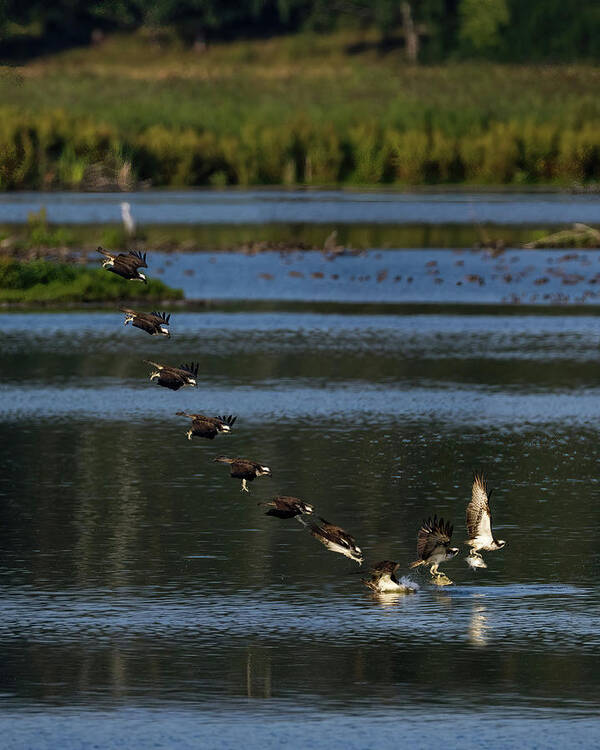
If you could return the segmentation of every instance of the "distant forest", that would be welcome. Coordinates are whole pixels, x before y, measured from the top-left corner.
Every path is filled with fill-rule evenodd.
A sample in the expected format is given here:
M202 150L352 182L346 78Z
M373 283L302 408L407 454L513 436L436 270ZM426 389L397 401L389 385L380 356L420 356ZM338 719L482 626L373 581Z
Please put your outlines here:
M132 31L142 27L170 30L189 45L203 45L218 40L252 38L303 31L326 32L345 27L377 28L381 34L381 45L403 45L410 62L437 62L454 59L481 58L505 62L594 61L600 59L600 0L246 0L65 0L0 0L0 37L5 55L12 48L53 48L86 43L114 31Z

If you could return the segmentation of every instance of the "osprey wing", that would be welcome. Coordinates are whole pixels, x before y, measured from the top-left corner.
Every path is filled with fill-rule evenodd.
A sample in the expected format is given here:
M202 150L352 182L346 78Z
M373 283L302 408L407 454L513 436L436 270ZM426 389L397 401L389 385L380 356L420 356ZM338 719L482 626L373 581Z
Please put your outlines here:
M129 251L129 254L119 254L116 260L119 264L132 270L135 270L139 268L147 268L146 257L146 253L142 253L139 251Z
M466 511L466 524L468 533L470 539L478 539L482 542L491 543L493 539L491 528L491 515L489 506L487 482L482 474L475 474L472 489L472 497Z
M165 312L151 311L153 312L145 317L152 318L159 326L160 324L168 326L170 319L171 315Z
M451 539L453 528L449 522L444 522L442 518L439 519L434 515L433 519L430 518L424 522L418 533L417 546L417 555L422 560L427 560L438 546L447 546Z
M191 362L190 364L181 364L179 368L170 368L173 372L177 374L181 377L185 379L189 377L197 378L197 375L199 367L198 363Z
M97 247L97 252L101 253L103 255L108 259L110 259L114 261L118 256L115 254L111 253L100 246Z
M371 569L371 573L378 576L385 575L393 576L399 567L399 563L392 561L382 561L375 564Z
M331 523L320 517L321 525L315 524L311 524L312 529L333 543L339 544L350 549L356 548L356 541L353 536L348 533L341 528Z

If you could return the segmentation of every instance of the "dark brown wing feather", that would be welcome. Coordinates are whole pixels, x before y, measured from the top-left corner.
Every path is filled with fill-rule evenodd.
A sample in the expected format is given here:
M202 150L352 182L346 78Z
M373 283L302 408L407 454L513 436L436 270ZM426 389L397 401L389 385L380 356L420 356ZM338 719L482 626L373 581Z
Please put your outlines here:
M386 561L377 562L371 569L372 574L378 576L387 574L391 577L393 576L399 567L399 563L392 561Z
M319 519L322 524L310 524L311 529L332 542L346 546L349 548L354 548L357 546L354 537L339 527L331 523L320 517Z
M449 543L453 532L453 526L448 522L444 522L442 518L439 519L434 515L433 519L430 518L424 522L418 533L417 546L417 556L422 560L426 560L433 552L436 547L441 544L445 545Z

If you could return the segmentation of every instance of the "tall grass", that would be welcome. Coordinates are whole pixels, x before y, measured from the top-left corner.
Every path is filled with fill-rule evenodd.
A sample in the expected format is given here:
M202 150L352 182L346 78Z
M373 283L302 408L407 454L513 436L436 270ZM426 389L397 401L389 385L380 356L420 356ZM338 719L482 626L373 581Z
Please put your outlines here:
M122 134L104 124L95 129L88 119L67 118L61 113L50 113L40 118L5 112L0 129L0 189L95 188L120 188L117 174L127 163L128 177L123 187L130 187L137 181L147 181L156 186L296 184L329 185L342 183L412 185L462 183L481 184L566 183L600 180L600 126L587 125L577 128L560 128L556 125L512 122L491 124L488 129L453 137L441 130L401 130L367 123L345 129L288 121L264 130L250 124L237 136L153 126L134 134ZM87 148L80 147L81 131L85 131ZM99 185L92 182L97 174L103 175Z
M200 55L174 47L155 48L139 37L115 38L91 50L77 50L28 64L15 74L0 75L0 189L43 188L128 188L142 180L157 186L292 184L389 184L410 185L449 183L500 184L588 182L600 179L600 69L590 66L514 66L462 64L417 68L405 65L400 56L348 52L354 39L338 36L306 37L217 45Z

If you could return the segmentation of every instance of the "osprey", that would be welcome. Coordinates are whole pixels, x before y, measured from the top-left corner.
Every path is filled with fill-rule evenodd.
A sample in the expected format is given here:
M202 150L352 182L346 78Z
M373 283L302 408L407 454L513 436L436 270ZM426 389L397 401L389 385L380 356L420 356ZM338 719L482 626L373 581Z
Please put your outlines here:
M151 335L163 335L170 338L169 326L170 314L154 311L150 313L139 313L127 308L119 308L125 315L124 325L131 323L134 327L138 327Z
M474 474L471 500L467 507L466 514L466 524L469 538L465 543L471 548L466 560L468 565L473 568L487 568L480 551L493 551L503 548L506 542L495 538L492 531L489 501L492 491L488 494L487 483L483 474Z
M452 582L443 574L438 572L438 566L445 561L453 558L458 554L459 548L450 547L450 541L454 527L448 522L444 522L442 518L439 519L435 516L424 521L418 533L417 548L418 559L410 564L411 569L423 565L429 565L431 575L435 577L437 583L444 585Z
M219 456L214 461L231 465L230 477L242 480L242 491L249 492L247 485L248 482L254 481L255 478L263 476L273 476L269 467L247 459L239 458L230 458L223 456Z
M131 251L127 254L121 253L117 255L111 253L98 246L97 251L106 257L101 266L112 272L128 280L139 280L147 283L146 276L137 269L142 268L147 268L146 257L146 253L142 253L138 251Z
M150 380L156 379L158 384L172 390L177 390L182 387L187 386L196 386L196 380L199 366L197 363L183 364L178 368L172 367L146 360L143 360L157 369L150 374Z
M399 567L399 563L391 561L381 561L373 566L371 570L371 580L362 579L366 586L378 593L413 593L419 590L418 584L410 582L404 579L400 582L395 574Z
M362 550L358 547L354 538L341 528L332 524L320 517L320 524L314 523L306 524L310 530L311 535L331 551L339 553L353 560L360 565L363 563Z
M189 441L193 436L205 438L211 440L221 433L227 434L231 432L231 428L238 417L230 415L221 417L210 417L199 414L189 414L180 410L176 415L186 417L192 419L192 425L186 434Z
M289 496L275 496L272 500L261 504L270 509L264 514L284 519L289 519L304 514L312 514L314 510L313 506L306 503L298 498Z

